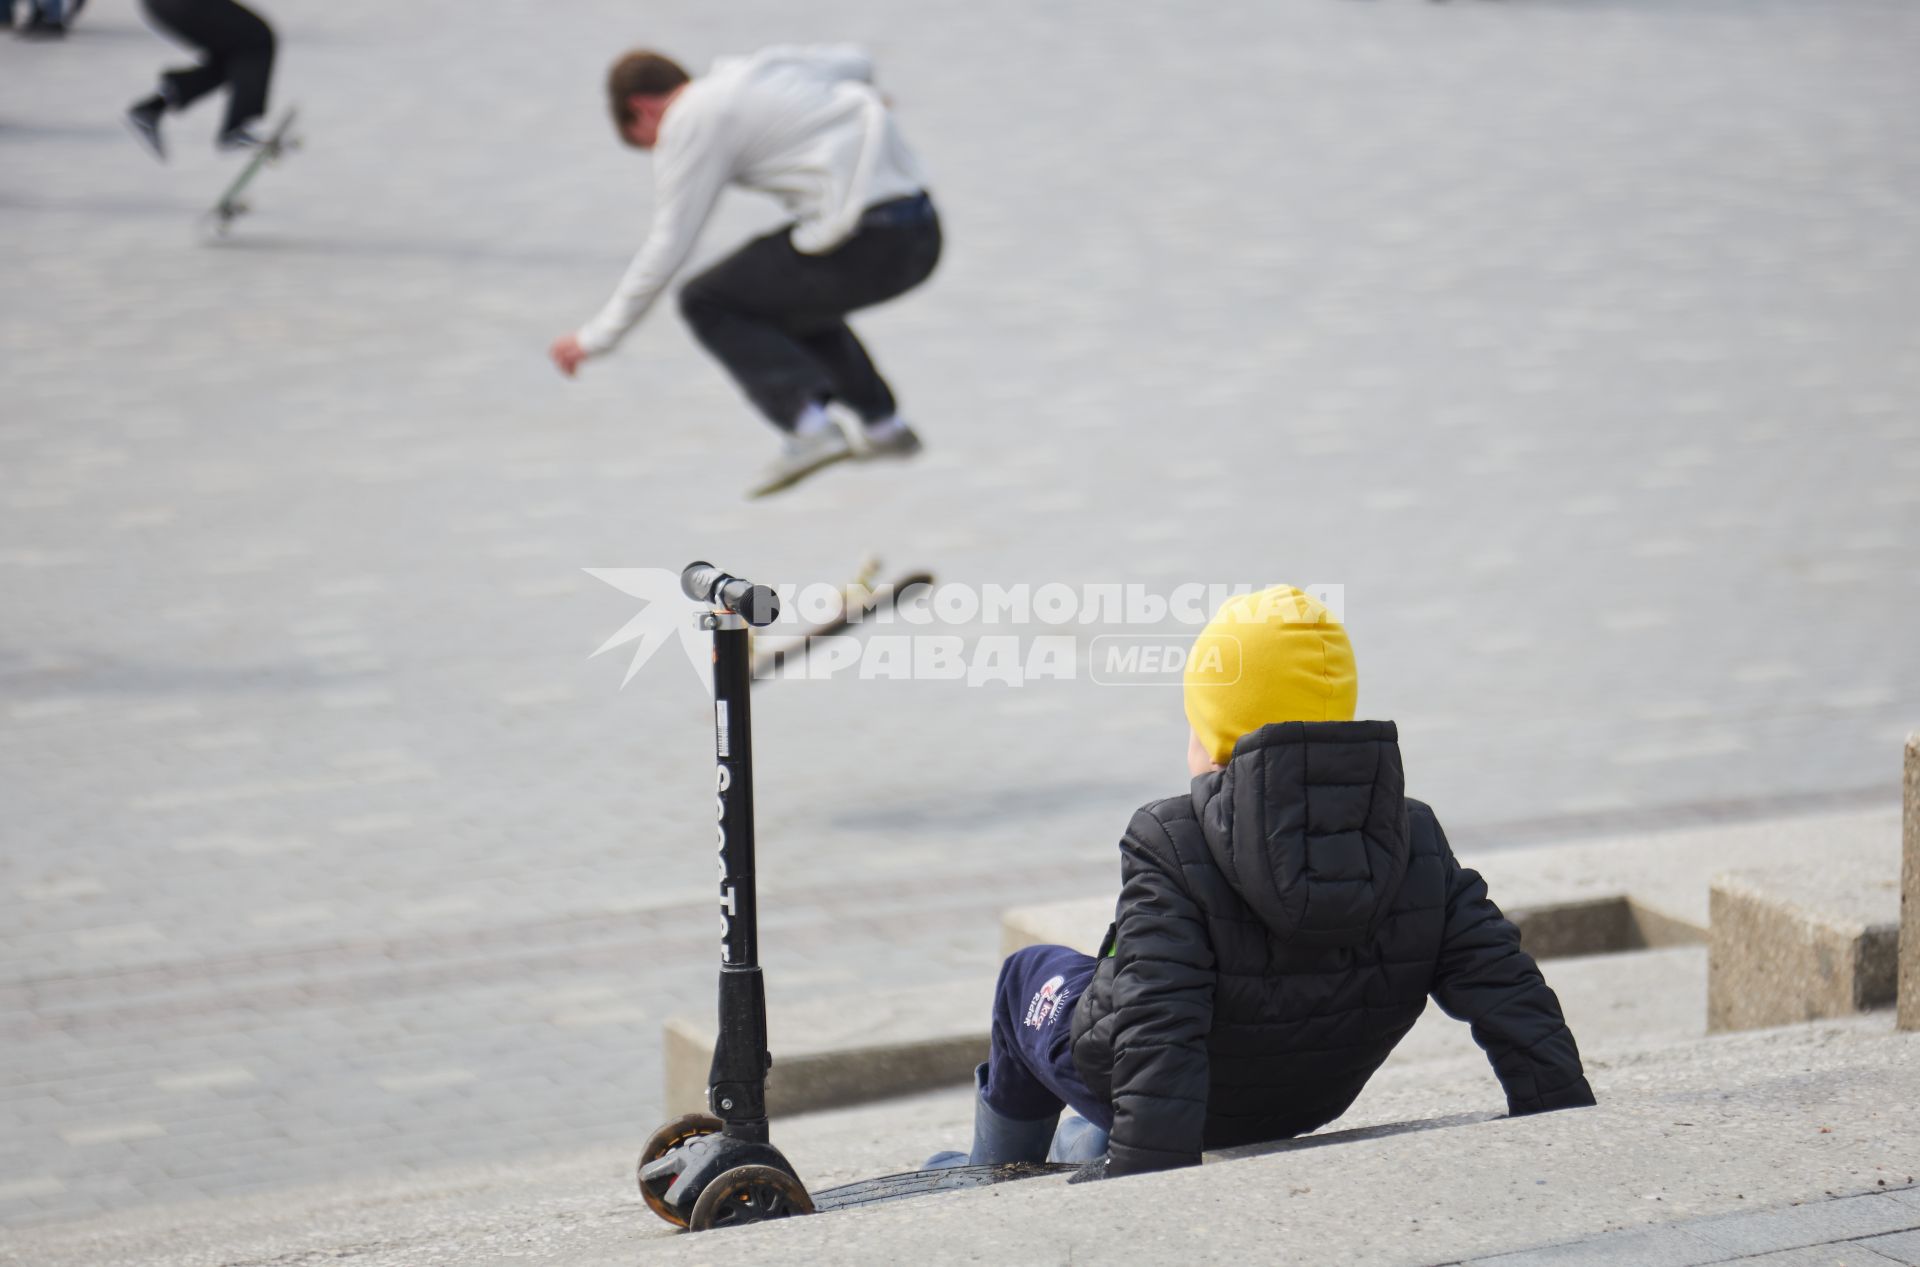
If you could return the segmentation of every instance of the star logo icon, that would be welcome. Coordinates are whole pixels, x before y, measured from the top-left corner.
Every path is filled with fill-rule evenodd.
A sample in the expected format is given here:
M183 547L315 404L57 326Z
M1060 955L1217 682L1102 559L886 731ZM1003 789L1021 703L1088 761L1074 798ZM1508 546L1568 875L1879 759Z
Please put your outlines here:
M625 687L661 647L676 635L691 665L704 681L708 652L704 635L696 624L680 586L679 573L662 568L588 568L584 571L618 590L643 602L640 611L593 652L590 659L631 643L636 644L621 686Z

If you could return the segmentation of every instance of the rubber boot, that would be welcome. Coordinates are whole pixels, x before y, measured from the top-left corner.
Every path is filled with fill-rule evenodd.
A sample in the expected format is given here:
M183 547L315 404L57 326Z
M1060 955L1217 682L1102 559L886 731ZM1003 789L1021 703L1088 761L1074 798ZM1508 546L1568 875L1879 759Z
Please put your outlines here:
M947 1168L962 1165L984 1165L1014 1162L1041 1162L1046 1158L1058 1118L1058 1112L1038 1120L1025 1121L1008 1117L991 1108L984 1099L983 1091L989 1066L983 1063L976 1068L976 1094L973 1144L969 1153L943 1152L929 1158L926 1169Z
M1106 1153L1109 1133L1076 1114L1061 1117L1045 1161L1052 1163L1068 1163L1081 1164L1096 1160Z

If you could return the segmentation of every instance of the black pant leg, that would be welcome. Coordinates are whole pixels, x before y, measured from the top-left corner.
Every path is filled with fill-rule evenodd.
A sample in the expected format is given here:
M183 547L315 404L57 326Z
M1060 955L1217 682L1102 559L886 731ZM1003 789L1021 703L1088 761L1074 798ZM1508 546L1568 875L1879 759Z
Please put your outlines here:
M234 0L143 0L146 13L156 26L207 55L203 66L192 71L169 72L165 79L171 91L177 87L189 94L177 102L181 106L223 83L232 85L226 127L253 120L265 112L275 44L272 28L256 14Z
M870 422L894 413L894 398L862 345L845 323L845 314L890 299L920 283L931 273L941 251L938 223L931 220L922 225L865 229L825 256L802 254L793 247L788 230L756 239L687 283L680 294L680 308L699 339L728 370L748 397L776 426L789 430L806 404L839 398Z
M825 329L795 333L795 337L826 373L832 384L832 394L869 424L890 417L898 410L894 396L859 339L843 320Z
M261 117L267 112L269 87L275 51L273 35L267 30L264 43L231 55L228 60L228 77L231 86L224 127L229 130Z
M700 342L725 368L755 407L780 430L791 431L805 405L830 398L834 386L827 372L788 328L780 308L782 298L793 291L801 257L792 247L787 230L754 239L687 282L678 295L681 312Z
M162 95L170 109L182 110L203 96L217 89L227 82L228 73L224 62L216 56L210 56L207 60L195 65L166 71L161 75Z
M839 249L822 257L805 257L835 278L833 298L839 313L847 313L890 300L922 283L935 268L943 245L938 221L932 219L920 224L864 228ZM843 318L821 323L802 317L796 324L796 335L825 369L834 385L834 395L867 422L877 422L898 412L895 397L860 340Z

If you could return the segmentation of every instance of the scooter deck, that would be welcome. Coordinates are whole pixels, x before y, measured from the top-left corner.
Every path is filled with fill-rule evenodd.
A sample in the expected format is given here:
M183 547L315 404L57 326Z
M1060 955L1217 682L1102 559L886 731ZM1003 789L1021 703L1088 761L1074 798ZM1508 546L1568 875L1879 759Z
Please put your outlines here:
M1079 1168L1071 1164L1017 1162L997 1165L966 1166L916 1171L867 1179L813 1193L812 1198L816 1212L826 1212L938 1192L974 1188L1047 1175L1071 1172Z

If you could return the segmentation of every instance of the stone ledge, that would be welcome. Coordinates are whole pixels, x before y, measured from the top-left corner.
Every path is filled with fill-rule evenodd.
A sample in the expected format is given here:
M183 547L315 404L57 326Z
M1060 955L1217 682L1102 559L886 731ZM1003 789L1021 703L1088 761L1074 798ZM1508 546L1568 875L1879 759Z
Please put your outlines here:
M1704 944L1706 927L1623 893L1589 896L1576 896L1506 909L1506 914L1520 929L1524 946L1539 960ZM1093 954L1113 916L1114 899L1103 896L1009 909L1002 917L1001 952L1003 956L1032 944L1063 944Z
M1711 916L1711 891L1716 877L1730 870L1757 867L1806 868L1809 860L1883 849L1900 832L1900 810L1892 808L1633 835L1578 844L1468 853L1462 859L1486 877L1493 898L1519 927L1528 950L1543 959L1706 943ZM1114 897L1109 895L1010 909L1002 919L1002 954L1030 944L1056 942L1092 953L1113 917Z
M983 980L923 985L787 1004L769 1002L768 1026L774 1061L767 1080L769 1112L777 1116L856 1104L965 1083L974 1067L988 1056L987 1020L994 983ZM667 1115L706 1110L706 1091L716 1032L715 1018L679 1016L664 1024L664 1092Z

